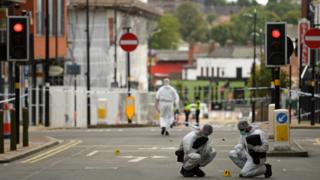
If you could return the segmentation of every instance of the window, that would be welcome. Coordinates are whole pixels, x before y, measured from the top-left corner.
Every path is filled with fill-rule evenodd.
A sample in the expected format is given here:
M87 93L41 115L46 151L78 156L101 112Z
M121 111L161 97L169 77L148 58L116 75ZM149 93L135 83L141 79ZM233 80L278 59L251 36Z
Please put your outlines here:
M211 76L214 77L214 67L211 67Z
M217 71L217 76L219 79L220 75L220 68L218 66Z
M44 33L44 5L43 0L37 0L36 3L36 33L39 35L43 35Z
M63 31L65 31L64 28L65 14L64 10L65 0L57 0L57 5L58 9L57 13L58 23L58 36L63 36L65 32Z
M108 27L109 33L109 45L114 45L114 19L113 18L109 18L108 21L108 25L109 29Z
M242 79L242 68L241 67L237 67L236 70L236 78L238 79Z
M209 67L206 67L206 77L209 77Z
M203 77L203 72L204 74L203 70L204 71L203 67L201 67L201 77Z

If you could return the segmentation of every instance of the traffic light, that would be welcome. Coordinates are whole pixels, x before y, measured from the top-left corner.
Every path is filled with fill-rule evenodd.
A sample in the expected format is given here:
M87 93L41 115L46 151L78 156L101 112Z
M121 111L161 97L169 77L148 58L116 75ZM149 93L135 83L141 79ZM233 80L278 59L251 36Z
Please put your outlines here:
M7 37L8 35L7 44L7 56L8 61L16 61L21 62L28 61L29 59L29 26L28 17L22 16L9 16L8 18L7 31Z
M266 25L266 37L265 35L266 40L266 44L265 48L266 48L265 54L266 58L266 66L273 67L285 65L287 64L287 42L286 27L286 23L284 22L267 22Z

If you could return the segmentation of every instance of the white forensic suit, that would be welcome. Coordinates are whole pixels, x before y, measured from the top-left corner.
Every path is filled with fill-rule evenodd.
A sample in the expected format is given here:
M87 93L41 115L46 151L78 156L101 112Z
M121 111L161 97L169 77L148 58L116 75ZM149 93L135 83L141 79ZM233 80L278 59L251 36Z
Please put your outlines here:
M268 144L267 136L266 135L260 128L251 126L252 127L251 131L244 136L242 136L240 140L240 144L238 144L234 147L235 149L230 151L229 154L230 159L241 169L240 175L244 177L251 177L263 175L266 173L266 165L265 167L266 158L259 158L260 161L259 164L255 164L252 157L249 153L248 146L246 141L246 137L252 135L260 135L261 142L261 146L254 146L252 150L255 152L261 152L259 153L267 152L269 147Z
M160 88L159 89L156 94L156 98L159 102L160 118L160 126L161 128L165 127L167 131L169 130L170 126L174 121L174 109L173 105L175 102L175 107L178 108L179 106L179 96L176 91L172 86L168 85L165 85Z
M208 144L209 140L203 145L197 149L193 149L193 145L197 138L201 137L199 134L199 130L196 130L191 132L184 136L183 140L182 138L182 143L180 148L183 148L184 152L183 168L187 170L191 170L196 167L198 166L203 167L207 165L215 158L216 154L216 150L210 146Z

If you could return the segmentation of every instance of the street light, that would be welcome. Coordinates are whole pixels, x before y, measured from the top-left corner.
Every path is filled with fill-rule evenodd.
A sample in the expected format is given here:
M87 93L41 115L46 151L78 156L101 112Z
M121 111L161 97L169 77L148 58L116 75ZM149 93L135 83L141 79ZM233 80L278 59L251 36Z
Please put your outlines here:
M256 81L255 67L256 65L256 22L257 16L256 9L254 9L254 14L245 13L244 16L249 16L247 17L253 18L254 23L253 38L253 44L254 48L253 57L252 76L252 87L253 89L251 102L252 108L252 122L255 122L255 101L256 93L255 95Z

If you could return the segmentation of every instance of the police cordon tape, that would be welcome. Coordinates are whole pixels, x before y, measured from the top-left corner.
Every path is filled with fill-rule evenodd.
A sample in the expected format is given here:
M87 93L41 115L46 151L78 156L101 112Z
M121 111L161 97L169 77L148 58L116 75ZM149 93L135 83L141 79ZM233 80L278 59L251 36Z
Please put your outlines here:
M15 97L7 99L5 99L0 101L0 104L10 102L15 100ZM29 95L27 94L25 94L21 96L20 97L21 100L23 98Z
M300 116L301 117L309 116L311 113L312 112L308 112L306 113L300 114ZM294 115L296 116L292 116L292 118L298 118L299 116L299 115ZM316 113L320 112L320 109L316 110L315 109L315 113Z

